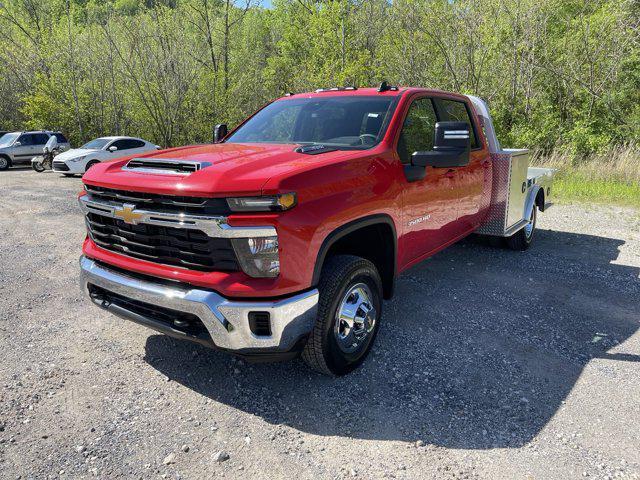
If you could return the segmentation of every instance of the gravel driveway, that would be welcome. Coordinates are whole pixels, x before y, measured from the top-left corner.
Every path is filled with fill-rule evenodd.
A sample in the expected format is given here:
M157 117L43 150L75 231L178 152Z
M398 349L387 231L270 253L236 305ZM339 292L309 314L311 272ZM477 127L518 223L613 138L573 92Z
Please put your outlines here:
M387 302L376 347L364 366L349 376L332 380L309 371L302 362L251 365L220 353L165 337L102 312L82 299L77 285L79 252L85 229L75 198L81 180L23 170L0 172L2 207L0 214L0 478L15 478L314 478L476 478L491 479L640 478L640 215L635 211L614 207L558 205L540 217L535 247L523 254L500 249L474 239L452 247L402 275L394 301Z

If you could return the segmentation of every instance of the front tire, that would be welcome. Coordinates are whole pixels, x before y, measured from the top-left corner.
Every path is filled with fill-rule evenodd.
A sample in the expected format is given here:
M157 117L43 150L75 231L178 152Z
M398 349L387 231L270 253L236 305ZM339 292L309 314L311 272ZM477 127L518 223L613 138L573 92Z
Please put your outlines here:
M528 249L532 243L534 238L537 215L536 211L537 209L534 204L528 223L523 228L511 236L506 238L506 244L510 249L518 251L523 251Z
M45 167L44 167L42 162L34 162L33 164L32 162L32 167L36 172L41 173L45 171Z
M313 369L324 374L337 376L347 374L356 368L363 362L370 351L378 331L382 309L382 283L376 267L369 260L349 255L339 255L329 259L322 272L318 288L320 293L316 323L302 354L303 360Z
M7 157L1 156L0 157L0 171L2 171L6 170L11 166L11 162L10 161Z
M91 160L86 164L85 171L86 172L92 167L97 164L100 163L99 160Z

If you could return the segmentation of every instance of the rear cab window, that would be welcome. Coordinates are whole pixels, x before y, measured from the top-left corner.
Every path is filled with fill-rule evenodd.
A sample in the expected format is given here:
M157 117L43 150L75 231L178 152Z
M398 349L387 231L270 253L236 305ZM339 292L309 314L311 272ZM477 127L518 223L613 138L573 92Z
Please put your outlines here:
M475 126L472 120L468 105L462 101L439 98L435 100L440 114L440 121L455 121L466 122L469 126L471 145L471 149L475 149L480 147Z

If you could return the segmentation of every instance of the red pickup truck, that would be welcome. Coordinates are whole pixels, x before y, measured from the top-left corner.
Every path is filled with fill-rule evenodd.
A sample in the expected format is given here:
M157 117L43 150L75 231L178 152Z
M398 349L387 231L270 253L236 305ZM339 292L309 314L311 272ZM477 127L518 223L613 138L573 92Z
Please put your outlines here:
M88 230L80 261L82 289L95 304L115 314L166 334L257 360L289 359L300 354L312 368L327 374L344 375L359 365L370 351L382 319L383 299L391 299L397 274L472 233L505 237L504 243L514 249L525 250L533 241L537 210L548 209L553 170L529 168L527 150L503 150L497 141L486 104L479 98L421 88L398 88L382 83L379 88L342 87L288 95L265 106L228 134L225 124L216 126L214 143L169 149L98 164L83 177L84 189L78 197Z

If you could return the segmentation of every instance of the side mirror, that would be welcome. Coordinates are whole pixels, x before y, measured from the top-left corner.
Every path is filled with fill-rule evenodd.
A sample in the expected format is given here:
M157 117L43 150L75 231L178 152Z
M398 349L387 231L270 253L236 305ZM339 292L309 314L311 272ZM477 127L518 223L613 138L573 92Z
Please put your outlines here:
M50 151L48 146L46 146L43 148L43 152L45 153L49 153L49 151Z
M112 152L112 153L118 150L118 147L113 145L109 147L108 146L108 151Z
M228 132L228 128L227 124L218 124L214 126L213 135L213 143L219 143L227 136Z
M19 141L15 141L17 142L14 142L13 146L20 146L23 144Z
M441 168L461 167L469 164L470 144L470 126L467 122L449 121L436 123L434 141L434 149L431 151L422 151L414 152L411 157L411 164L415 166Z

